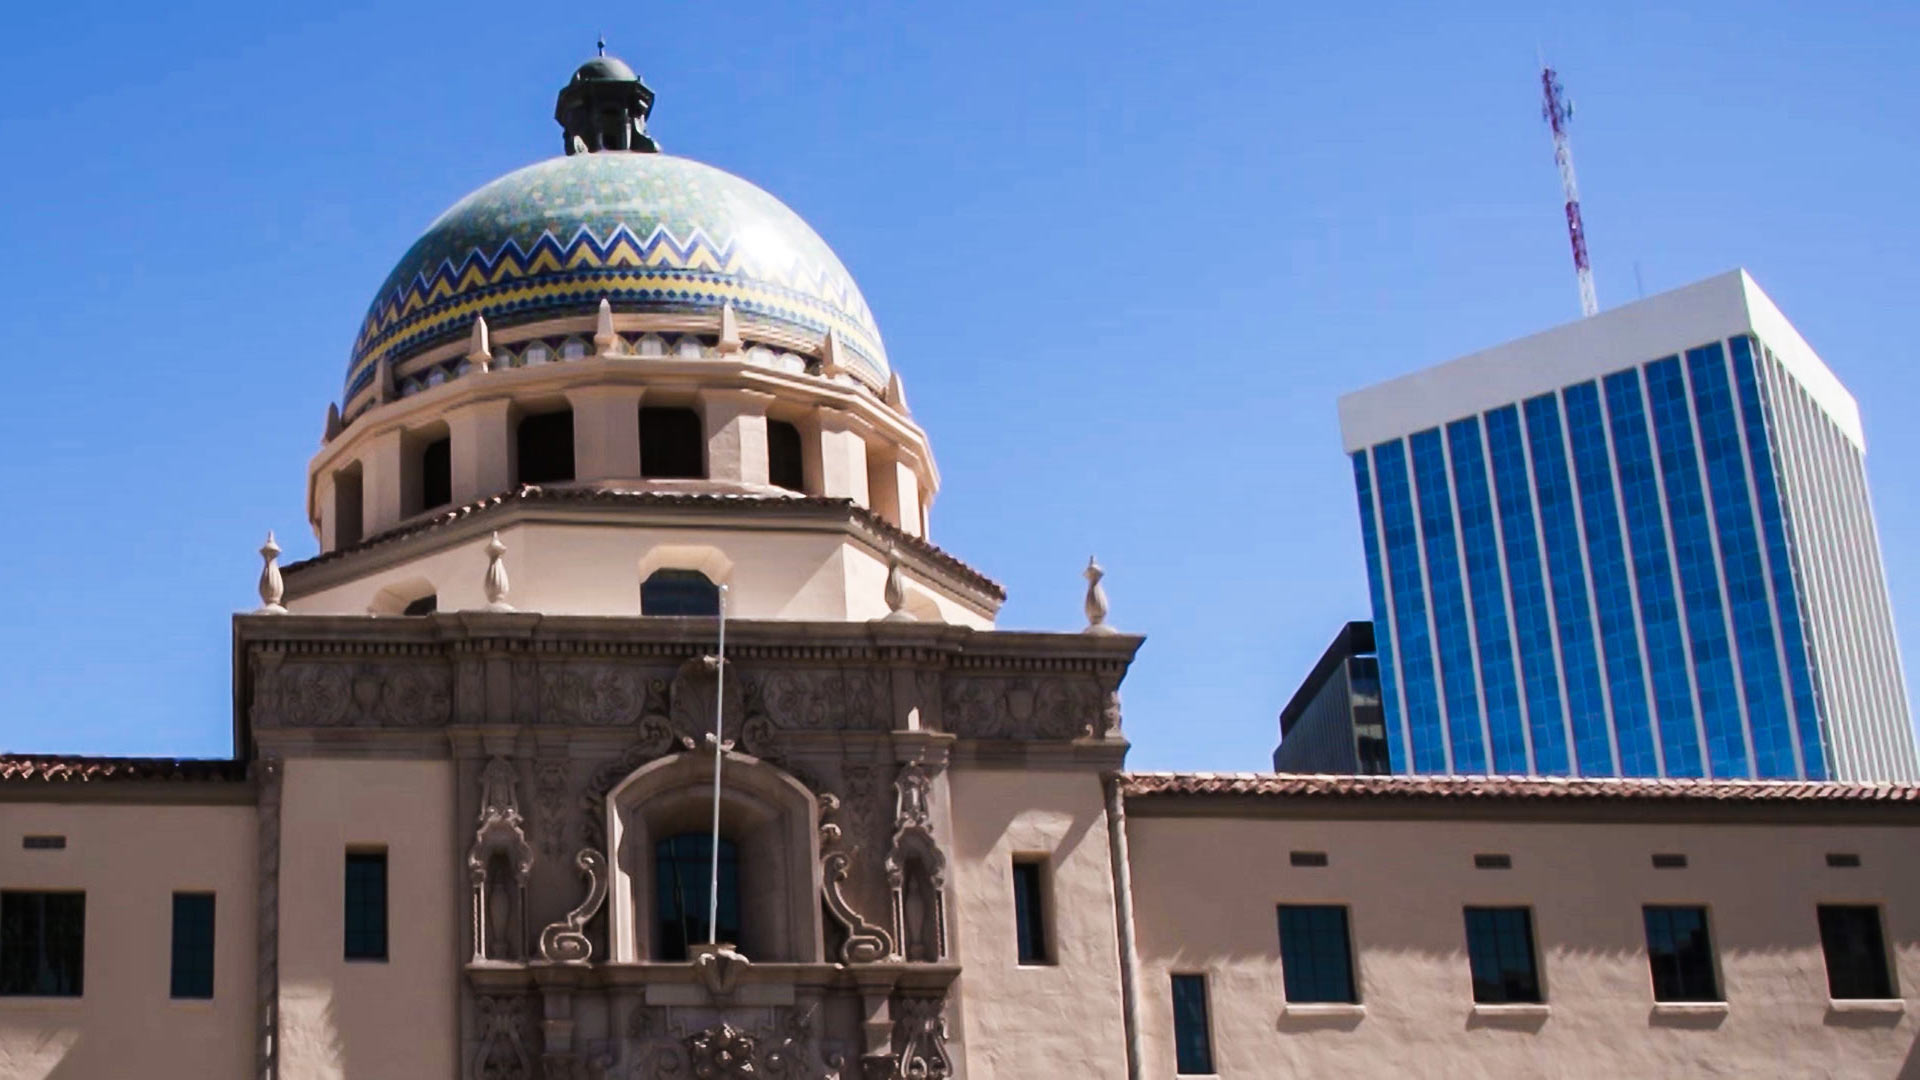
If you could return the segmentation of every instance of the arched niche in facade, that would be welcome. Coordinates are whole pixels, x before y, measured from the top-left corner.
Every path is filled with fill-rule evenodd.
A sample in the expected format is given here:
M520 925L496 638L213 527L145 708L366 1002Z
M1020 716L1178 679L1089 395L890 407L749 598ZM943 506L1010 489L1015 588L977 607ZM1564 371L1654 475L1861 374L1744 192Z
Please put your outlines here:
M823 952L818 804L812 793L791 775L754 757L729 752L725 757L720 804L720 836L736 845L741 903L739 951L755 962L820 962ZM713 810L713 759L710 752L686 751L642 765L609 791L605 805L611 861L610 947L616 963L654 960L658 951L656 845L663 838L710 830Z

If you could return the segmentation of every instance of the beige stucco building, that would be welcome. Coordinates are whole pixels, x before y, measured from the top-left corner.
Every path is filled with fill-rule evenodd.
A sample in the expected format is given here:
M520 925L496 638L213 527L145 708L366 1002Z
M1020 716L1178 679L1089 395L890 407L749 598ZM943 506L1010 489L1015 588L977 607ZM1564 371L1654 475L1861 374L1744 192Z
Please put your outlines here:
M0 756L0 1076L42 1080L118 1077L997 1079L1212 1076L1920 1076L1910 994L1920 977L1920 787L1796 783L1129 774L1118 690L1142 638L1112 631L1092 567L1083 632L998 630L999 586L931 542L939 470L858 289L820 238L768 194L718 170L658 153L644 128L652 91L604 56L577 71L557 108L568 152L484 186L433 224L375 296L306 482L318 556L283 568L267 544L259 610L233 619L234 757L225 761Z

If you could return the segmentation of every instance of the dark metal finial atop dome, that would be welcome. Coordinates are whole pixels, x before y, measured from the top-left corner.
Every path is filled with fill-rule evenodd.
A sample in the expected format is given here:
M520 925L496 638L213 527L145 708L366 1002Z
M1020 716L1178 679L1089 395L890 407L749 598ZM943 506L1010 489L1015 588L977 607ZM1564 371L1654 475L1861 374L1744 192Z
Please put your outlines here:
M654 93L622 60L606 55L604 34L597 43L598 55L580 66L558 96L555 119L563 128L563 144L567 154L615 151L658 153L658 145L646 132L646 122L654 102Z

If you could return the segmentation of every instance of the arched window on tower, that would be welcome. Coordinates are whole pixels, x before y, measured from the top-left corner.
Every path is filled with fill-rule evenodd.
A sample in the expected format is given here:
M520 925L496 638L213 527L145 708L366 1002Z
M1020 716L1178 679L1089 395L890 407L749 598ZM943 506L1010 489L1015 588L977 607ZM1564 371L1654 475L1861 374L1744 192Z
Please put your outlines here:
M710 884L712 872L712 836L707 832L679 834L657 842L655 851L656 913L656 941L653 957L662 961L687 961L691 947L709 941ZM737 944L741 941L739 863L736 845L723 837L719 842L719 879L716 941Z
M662 569L654 572L643 583L641 589L641 607L643 615L672 615L717 616L719 612L719 587L701 571L681 569Z
M519 483L538 484L571 481L575 475L573 417L570 410L563 410L526 416L519 422L516 432Z
M796 425L785 421L769 419L767 423L768 465L769 480L773 485L796 492L804 492L804 471L801 435Z
M419 456L420 482L420 511L430 510L448 505L452 500L450 438L443 436L422 445Z
M701 417L692 409L677 407L643 407L639 411L641 471L644 478L677 479L700 479L705 477L705 439Z
M362 540L363 475L361 465L357 462L333 473L333 501L334 541L336 549L352 546Z

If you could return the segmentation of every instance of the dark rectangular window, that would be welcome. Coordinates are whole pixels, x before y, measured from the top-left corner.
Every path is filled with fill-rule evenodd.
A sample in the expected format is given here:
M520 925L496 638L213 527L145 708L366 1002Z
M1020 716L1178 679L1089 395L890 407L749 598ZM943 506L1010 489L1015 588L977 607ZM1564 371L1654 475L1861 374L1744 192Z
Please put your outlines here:
M450 439L444 437L426 444L421 451L421 509L425 510L447 505L452 501Z
M1705 908L1693 906L1646 906L1643 911L1655 1001L1665 1002L1720 1001Z
M24 850L64 850L66 846L66 837L62 835L25 835L22 844Z
M1543 1001L1535 958L1530 910L1518 907L1487 908L1469 907L1464 911L1475 1002L1489 1004L1518 1003L1538 1003Z
M1861 866L1861 857L1856 853L1848 853L1836 852L1826 854L1825 860L1828 867L1835 868L1857 868Z
M85 894L81 892L48 892L0 891L0 996L81 997L83 990Z
M1286 1001L1290 1003L1357 1003L1353 978L1347 908L1335 905L1281 905L1279 909L1279 925Z
M214 991L214 972L215 896L211 893L175 892L173 896L172 920L171 997L177 999L211 999Z
M699 479L705 477L705 433L701 415L690 409L673 407L642 407L639 411L641 470L644 478Z
M1172 995L1176 1049L1176 1072L1180 1075L1206 1075L1214 1072L1211 1054L1206 978L1202 975L1174 974L1172 978Z
M1479 869L1510 869L1512 864L1510 855L1504 854L1475 854L1474 859L1474 866Z
M769 457L769 480L773 485L796 492L804 492L804 471L801 434L793 423L770 419L767 423L767 434Z
M1311 851L1291 851L1290 856L1290 865L1297 867L1324 867L1328 865L1328 857L1325 852Z
M1688 867L1688 859L1685 854L1673 853L1656 853L1651 856L1651 863L1654 868L1661 869L1681 869Z
M516 446L518 462L518 479L520 483L535 484L571 481L575 475L573 418L570 410L527 416L520 421L516 430Z
M1016 860L1013 865L1013 876L1018 956L1018 963L1027 965L1044 964L1050 962L1047 934L1046 908L1043 886L1044 864L1036 860Z
M387 855L385 851L349 851L345 858L344 955L346 959L386 960L388 956Z
M1830 996L1836 1000L1863 999L1890 999L1895 996L1885 946L1879 908L1869 905L1821 905L1818 909L1820 935L1828 973Z

